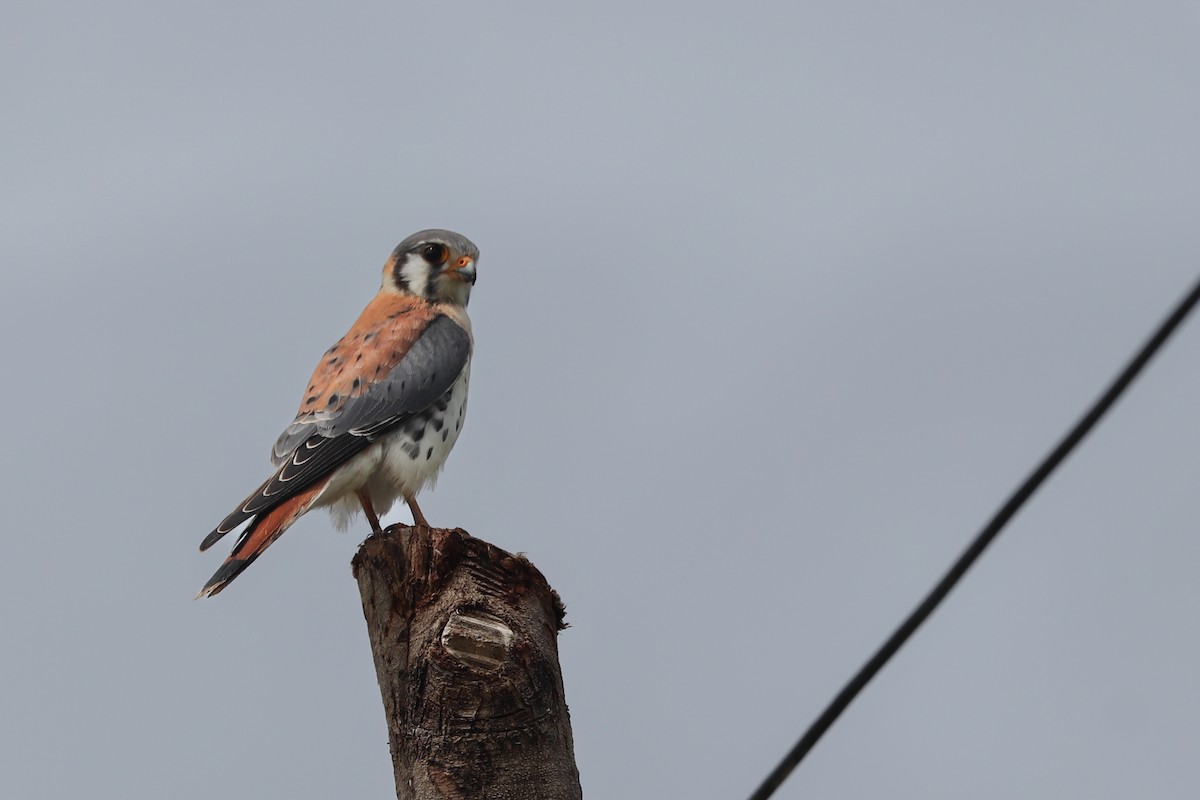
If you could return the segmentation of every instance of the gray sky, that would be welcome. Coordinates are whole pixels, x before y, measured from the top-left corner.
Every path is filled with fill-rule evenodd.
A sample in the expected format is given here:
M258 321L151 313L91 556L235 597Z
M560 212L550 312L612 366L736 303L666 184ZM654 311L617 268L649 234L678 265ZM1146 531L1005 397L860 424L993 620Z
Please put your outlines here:
M478 338L467 427L425 514L534 559L569 605L561 654L583 785L588 797L744 797L1134 349L1200 268L1199 6L1194 3L801 3L405 4L17 2L0 9L2 270L0 333L7 343L6 555L0 563L0 796L18 798L391 797L386 731L350 560L366 528L337 536L322 513L306 517L218 599L191 601L224 554L195 552L201 537L268 473L267 449L292 415L312 366L376 291L380 265L398 240L426 226L454 228L483 251L471 310ZM1197 629L1200 329L1193 323L1014 524L945 607L845 715L778 797L1184 798L1200 783L1200 634Z

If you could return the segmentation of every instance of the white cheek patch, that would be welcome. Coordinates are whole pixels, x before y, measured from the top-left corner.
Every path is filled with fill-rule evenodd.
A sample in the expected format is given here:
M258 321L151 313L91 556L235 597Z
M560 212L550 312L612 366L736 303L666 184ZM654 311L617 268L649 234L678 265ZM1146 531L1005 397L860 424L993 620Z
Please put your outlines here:
M400 275L412 294L423 297L427 294L429 278L429 267L419 255L410 252L400 270Z

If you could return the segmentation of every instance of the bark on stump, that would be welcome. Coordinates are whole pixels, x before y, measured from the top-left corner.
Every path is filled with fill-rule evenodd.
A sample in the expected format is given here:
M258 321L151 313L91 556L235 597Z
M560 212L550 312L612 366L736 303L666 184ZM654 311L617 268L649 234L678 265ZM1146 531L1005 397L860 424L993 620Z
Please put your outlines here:
M564 626L564 606L538 570L525 557L511 555L462 531L397 525L365 540L353 560L388 724L398 800L582 800L573 753L573 741L557 653L557 634Z

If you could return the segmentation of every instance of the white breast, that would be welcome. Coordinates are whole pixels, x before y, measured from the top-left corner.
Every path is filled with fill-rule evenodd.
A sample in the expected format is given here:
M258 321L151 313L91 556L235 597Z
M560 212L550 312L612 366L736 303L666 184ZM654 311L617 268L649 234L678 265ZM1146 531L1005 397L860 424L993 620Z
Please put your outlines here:
M335 525L343 530L361 508L355 492L363 486L367 486L376 512L381 518L396 501L407 495L415 495L425 487L433 485L460 433L465 419L470 367L469 361L461 376L435 404L381 437L367 449L339 468L315 505L329 506Z

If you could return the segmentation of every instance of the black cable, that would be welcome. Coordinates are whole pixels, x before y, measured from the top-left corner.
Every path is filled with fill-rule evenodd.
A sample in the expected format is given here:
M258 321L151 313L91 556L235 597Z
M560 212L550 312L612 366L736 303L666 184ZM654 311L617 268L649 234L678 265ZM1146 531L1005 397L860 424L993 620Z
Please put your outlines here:
M751 796L749 800L765 800L770 797L860 692L940 604L1007 523L1057 467L1084 438L1134 380L1200 300L1200 282L1197 282L1091 408L1011 496L921 603L843 688L807 730L792 749Z

